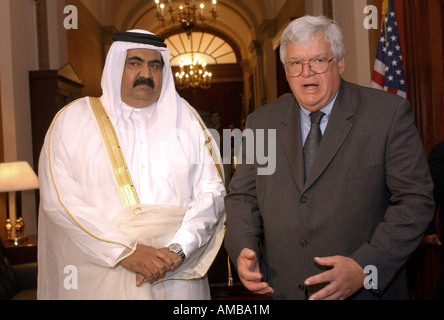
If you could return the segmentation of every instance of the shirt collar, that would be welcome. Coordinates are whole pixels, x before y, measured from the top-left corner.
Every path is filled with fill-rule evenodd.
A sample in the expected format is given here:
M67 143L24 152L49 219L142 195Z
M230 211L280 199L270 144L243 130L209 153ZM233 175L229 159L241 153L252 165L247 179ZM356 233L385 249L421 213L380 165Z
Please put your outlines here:
M135 108L130 106L123 102L122 103L122 116L124 119L128 119L135 113L141 114L149 119L151 119L155 111L157 106L157 102L156 102L149 106L144 108Z
M319 110L325 114L325 115L322 120L325 121L325 119L328 119L330 115L334 104L339 92L339 89L338 91L334 97L326 106ZM300 108L303 114L308 119L311 112L300 105Z

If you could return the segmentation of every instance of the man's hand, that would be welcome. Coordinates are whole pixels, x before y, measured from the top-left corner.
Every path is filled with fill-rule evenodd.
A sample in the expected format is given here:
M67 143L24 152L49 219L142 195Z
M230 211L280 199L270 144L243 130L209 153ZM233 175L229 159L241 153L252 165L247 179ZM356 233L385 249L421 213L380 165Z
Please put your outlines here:
M428 244L441 246L442 244L442 243L438 235L436 234L430 234L428 235L424 235L424 236L421 243L424 244Z
M334 268L306 279L305 284L310 285L325 283L330 283L314 294L308 299L313 300L343 300L347 298L357 291L363 286L366 275L362 267L352 259L344 256L331 256L333 257L314 258L315 262L323 266L330 266Z
M163 253L165 256L169 256L171 258L171 262L168 258L167 261L163 261L170 267L167 271L172 271L178 268L183 262L179 255L171 251L167 248L158 249L158 251ZM136 285L139 286L143 283L148 282L150 281L146 278L140 273L136 273ZM149 283L153 283L156 279L153 281ZM160 277L161 279L165 274Z
M121 265L125 268L136 273L136 285L139 286L145 281L152 283L157 280L163 277L168 270L172 270L176 267L176 263L168 252L162 249L158 250L152 247L138 244L134 253L121 261Z
M249 249L245 248L240 254L237 263L237 268L239 277L244 286L253 293L265 295L274 293L274 290L267 283L262 281L263 276L260 271L255 252Z

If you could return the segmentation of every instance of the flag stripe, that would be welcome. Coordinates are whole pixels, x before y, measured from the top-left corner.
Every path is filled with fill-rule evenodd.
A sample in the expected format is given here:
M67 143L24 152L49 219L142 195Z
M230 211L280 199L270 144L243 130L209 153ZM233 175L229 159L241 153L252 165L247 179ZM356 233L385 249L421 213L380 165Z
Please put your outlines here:
M373 83L376 84L376 88L382 89L384 86L384 76L375 70L373 72Z
M380 39L378 46L377 56L375 60L374 69L372 79L372 87L383 90L406 97L406 82L404 77L403 62L400 45L393 0L384 0L384 4L386 4L388 8L387 15L383 16L384 22L382 28L381 27Z

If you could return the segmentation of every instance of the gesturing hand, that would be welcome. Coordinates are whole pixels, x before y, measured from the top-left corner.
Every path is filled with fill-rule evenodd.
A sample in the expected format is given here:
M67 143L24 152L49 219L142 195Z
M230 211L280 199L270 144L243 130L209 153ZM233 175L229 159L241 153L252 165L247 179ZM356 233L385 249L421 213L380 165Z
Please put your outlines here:
M305 282L306 285L311 285L325 283L330 283L314 294L308 299L313 300L341 300L346 299L362 287L366 276L362 267L352 259L344 256L331 256L333 257L314 258L315 262L323 266L331 266L334 268L314 276L308 278Z
M263 276L260 271L255 252L249 249L245 248L240 254L237 263L237 268L239 277L244 286L249 290L254 293L259 294L271 294L275 292L267 283L262 281Z

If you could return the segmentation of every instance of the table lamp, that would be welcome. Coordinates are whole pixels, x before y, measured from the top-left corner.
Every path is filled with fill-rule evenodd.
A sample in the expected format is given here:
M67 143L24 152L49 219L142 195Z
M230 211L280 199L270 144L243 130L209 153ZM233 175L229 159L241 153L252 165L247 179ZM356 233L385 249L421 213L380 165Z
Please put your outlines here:
M21 191L28 190L38 189L39 185L37 176L27 161L18 161L16 162L10 162L0 163L0 192L8 192L8 195L6 199L7 209L7 216L6 223L7 239L17 242L26 238L23 231L24 227L24 222L21 213Z

